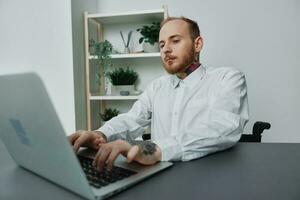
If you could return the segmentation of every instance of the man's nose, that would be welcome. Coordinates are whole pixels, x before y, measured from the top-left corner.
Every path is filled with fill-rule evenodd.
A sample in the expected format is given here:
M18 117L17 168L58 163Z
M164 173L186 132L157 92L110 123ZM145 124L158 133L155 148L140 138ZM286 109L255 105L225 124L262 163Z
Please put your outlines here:
M172 51L169 45L165 44L161 50L164 54L170 53Z

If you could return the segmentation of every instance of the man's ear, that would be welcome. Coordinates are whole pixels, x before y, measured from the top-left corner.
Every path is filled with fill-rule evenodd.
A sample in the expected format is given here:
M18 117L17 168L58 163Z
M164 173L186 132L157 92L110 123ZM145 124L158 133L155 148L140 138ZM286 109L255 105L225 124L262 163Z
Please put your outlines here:
M200 36L199 36L194 40L195 50L197 53L200 53L201 49L202 51L203 43L203 38Z

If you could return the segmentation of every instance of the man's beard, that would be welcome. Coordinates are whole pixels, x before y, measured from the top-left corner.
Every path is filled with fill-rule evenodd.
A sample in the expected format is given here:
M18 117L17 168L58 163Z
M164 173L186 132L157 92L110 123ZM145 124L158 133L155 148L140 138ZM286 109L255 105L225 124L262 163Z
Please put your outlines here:
M182 61L174 66L170 67L169 67L165 61L163 61L163 64L166 71L170 74L176 74L180 72L183 72L188 66L194 62L195 62L195 51L192 47L190 51L190 52L184 55Z

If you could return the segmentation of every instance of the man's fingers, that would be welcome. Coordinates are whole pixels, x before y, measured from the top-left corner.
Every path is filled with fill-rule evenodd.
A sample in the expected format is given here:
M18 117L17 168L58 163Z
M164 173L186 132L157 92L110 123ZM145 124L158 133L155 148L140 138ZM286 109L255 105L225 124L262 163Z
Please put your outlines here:
M136 156L138 155L139 151L139 147L136 145L132 147L129 151L127 155L127 160L129 163L133 161Z
M91 135L85 134L80 134L80 135L74 143L73 148L76 153L82 145L84 145L90 136Z
M119 154L119 151L115 150L113 150L110 154L107 160L108 169L111 171L113 167L114 162Z
M95 149L99 149L100 145L106 143L106 141L103 137L103 136L100 135L100 137L98 137L92 141L91 146L91 147Z
M95 168L96 168L97 163L100 158L102 152L105 147L103 143L102 145L100 142L99 147L99 148L94 158L94 159L93 163L92 163Z
M100 172L101 172L106 162L106 161L112 150L110 147L105 147L107 148L101 148L100 151L100 155L99 153L97 158L96 159L96 163L95 161L96 167Z
M102 144L101 140L100 139L100 138L95 139L92 143L92 148L97 149L99 149L101 143Z
M97 164L96 162L96 167L99 171L100 172L102 171L105 165L107 158L108 157L110 153L109 149L104 149L106 150L102 151L100 155Z
M68 136L68 139L71 144L72 146L76 140L80 135L79 133L73 133L72 135Z
M95 169L96 167L96 163L97 163L100 156L102 149L101 151L101 147L96 154L95 156L92 164Z

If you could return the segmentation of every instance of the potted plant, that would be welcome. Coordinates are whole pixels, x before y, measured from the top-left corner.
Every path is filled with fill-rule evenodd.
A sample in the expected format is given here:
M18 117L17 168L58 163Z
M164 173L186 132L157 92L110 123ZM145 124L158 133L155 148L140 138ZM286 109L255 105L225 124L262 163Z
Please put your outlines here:
M106 108L103 113L100 113L101 118L104 122L108 121L112 118L118 115L119 113L120 115L120 111L116 109L108 108Z
M100 86L102 81L103 85L107 85L103 83L105 82L104 76L105 72L106 74L107 68L111 66L111 56L113 49L112 44L107 40L102 41L98 41L98 42L92 39L90 39L89 42L89 50L91 55L95 56L95 59L97 63L97 69L98 73L96 75L96 81ZM105 93L104 88L104 86L102 87L100 87L100 94L101 94ZM101 67L103 70L103 75L101 72Z
M159 51L158 44L159 35L160 27L160 23L158 22L153 22L150 26L145 25L141 27L136 30L143 36L139 39L139 44L143 43L143 46L144 52L157 52Z
M129 95L134 92L134 85L136 82L138 78L138 74L133 70L128 67L127 67L125 71L123 68L117 68L110 72L109 72L106 74L114 87L113 90L113 95L125 95L123 96Z
M96 42L95 40L91 39L89 41L89 46L90 54L96 56L96 60L100 63L98 64L107 64L110 60L110 54L112 53L113 49L112 44L107 40Z

